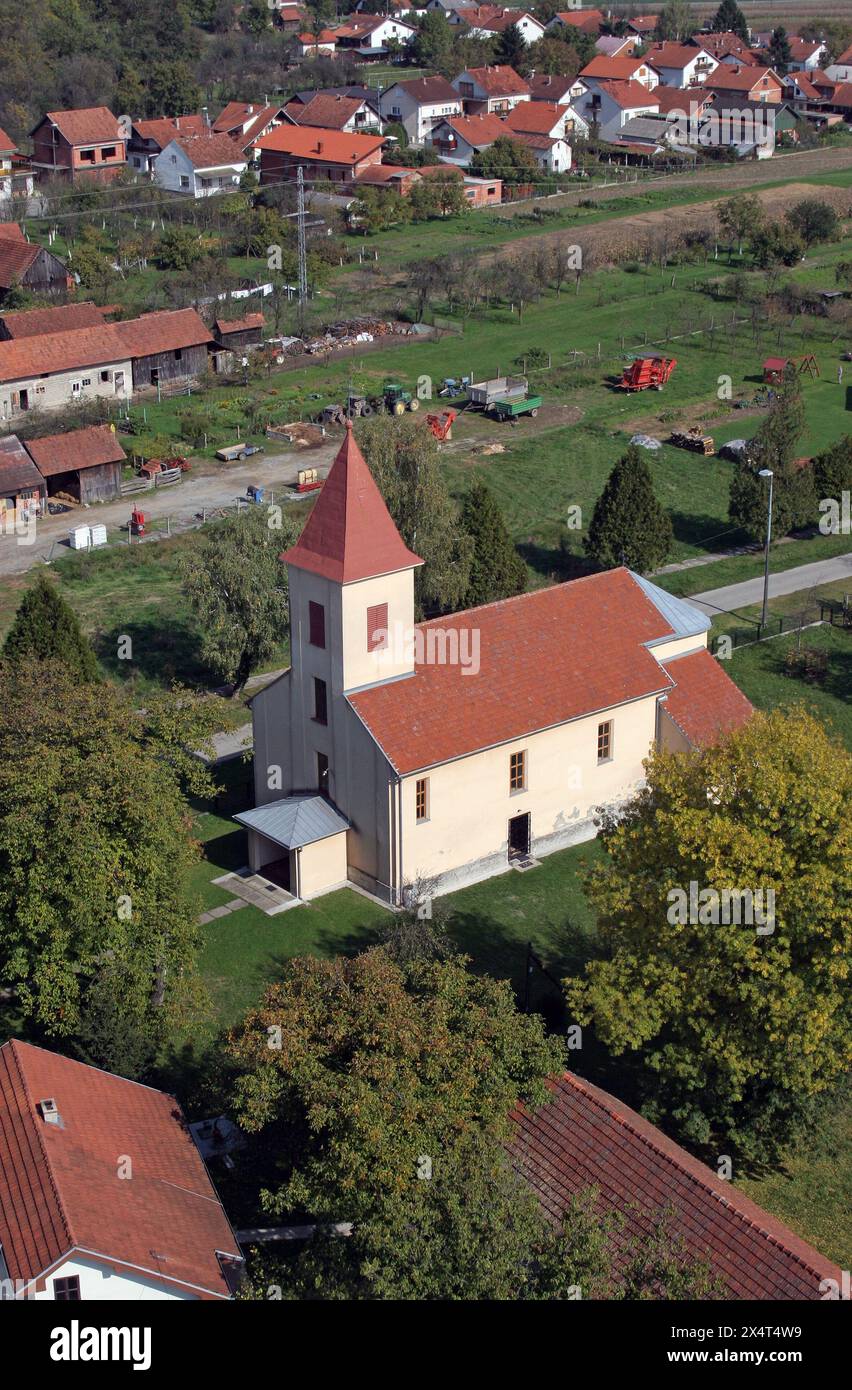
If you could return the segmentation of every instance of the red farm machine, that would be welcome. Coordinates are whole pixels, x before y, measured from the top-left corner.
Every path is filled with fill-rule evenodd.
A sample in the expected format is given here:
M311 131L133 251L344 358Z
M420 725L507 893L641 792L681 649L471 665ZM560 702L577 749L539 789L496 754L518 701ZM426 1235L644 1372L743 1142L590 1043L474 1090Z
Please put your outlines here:
M636 357L624 371L619 385L621 389L628 391L639 391L649 389L661 390L669 380L676 365L676 359L652 354Z
M437 441L442 442L452 439L452 425L458 414L454 408L448 408L438 413L431 413L426 416L426 423L430 431Z

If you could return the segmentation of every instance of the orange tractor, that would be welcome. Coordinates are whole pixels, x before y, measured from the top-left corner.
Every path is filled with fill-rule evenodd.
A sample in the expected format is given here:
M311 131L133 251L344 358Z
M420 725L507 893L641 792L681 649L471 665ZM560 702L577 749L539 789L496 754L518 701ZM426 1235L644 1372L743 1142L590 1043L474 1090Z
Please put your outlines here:
M676 365L676 359L651 354L637 357L624 371L619 385L621 389L629 391L639 391L652 388L661 391L671 376Z

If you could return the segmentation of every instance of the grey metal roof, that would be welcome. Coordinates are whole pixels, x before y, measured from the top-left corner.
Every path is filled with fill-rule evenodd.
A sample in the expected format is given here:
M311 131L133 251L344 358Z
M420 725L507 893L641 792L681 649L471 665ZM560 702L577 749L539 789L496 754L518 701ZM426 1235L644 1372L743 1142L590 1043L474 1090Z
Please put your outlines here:
M320 795L308 793L289 796L263 806L236 814L234 819L288 849L300 848L348 829L350 822Z
M631 576L669 624L675 637L683 637L696 636L709 630L711 626L711 619L699 609L685 600L675 597L638 574L630 570ZM672 638L663 638L658 641L668 641ZM656 645L652 641L649 646Z

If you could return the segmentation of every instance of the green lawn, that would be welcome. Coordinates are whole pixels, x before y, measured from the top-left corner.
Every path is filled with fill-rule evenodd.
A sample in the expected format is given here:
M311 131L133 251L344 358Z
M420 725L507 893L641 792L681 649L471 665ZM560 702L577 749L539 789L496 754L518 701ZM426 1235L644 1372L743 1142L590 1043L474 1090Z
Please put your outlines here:
M785 674L785 654L796 645L798 638L793 634L737 649L726 664L727 671L756 707L766 709L804 703L844 741L852 752L852 633L835 627L823 626L804 631L801 635L801 645L827 650L829 654L829 670L823 686L813 685Z

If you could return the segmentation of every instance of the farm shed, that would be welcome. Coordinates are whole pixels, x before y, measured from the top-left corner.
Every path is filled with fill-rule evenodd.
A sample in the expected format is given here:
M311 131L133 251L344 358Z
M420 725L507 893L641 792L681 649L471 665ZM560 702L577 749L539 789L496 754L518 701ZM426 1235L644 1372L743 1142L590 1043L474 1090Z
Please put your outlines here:
M262 345L265 316L260 312L254 312L237 319L227 319L219 317L213 322L214 337L219 347L226 350L233 350Z
M47 485L48 495L53 496L63 491L83 503L110 500L120 494L121 468L126 456L111 426L101 425L27 441L26 448Z
M208 348L212 343L211 332L193 308L153 312L116 324L115 329L125 344L127 356L132 360L133 389L184 380L201 375L206 369Z
M65 266L54 254L44 247L26 240L18 224L13 222L0 224L0 304L5 299L12 288L18 285L36 294L49 294L68 291L74 283Z
M106 321L106 311L88 300L45 308L0 312L0 340L6 341L30 337L37 337L51 333L68 331L83 327L97 327Z
M40 514L47 487L42 476L16 435L11 434L0 438L0 527L14 525L16 519Z

